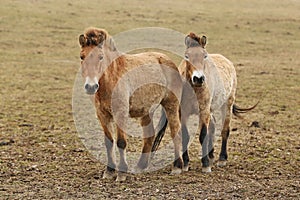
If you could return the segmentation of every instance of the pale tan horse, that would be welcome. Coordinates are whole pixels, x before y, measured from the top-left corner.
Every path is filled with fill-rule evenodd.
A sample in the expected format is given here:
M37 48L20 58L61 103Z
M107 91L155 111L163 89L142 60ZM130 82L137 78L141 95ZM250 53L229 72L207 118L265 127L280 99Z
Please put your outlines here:
M105 133L105 143L107 151L107 167L102 178L111 178L117 168L119 170L116 181L122 181L126 179L126 174L128 167L125 150L127 145L126 136L127 117L138 119L143 129L143 144L142 153L137 164L136 170L144 170L148 165L150 152L155 134L152 119L153 112L151 109L153 105L163 105L168 119L175 150L175 159L172 173L180 173L182 168L183 163L181 154L182 150L180 132L179 106L180 102L182 87L182 81L176 65L164 54L154 52L150 52L130 55L131 54L123 54L118 51L111 36L105 30L96 28L88 28L83 35L79 35L79 41L81 48L81 67L82 75L85 80L84 88L87 94L95 95L95 104L97 115ZM116 166L113 154L114 137L113 136L115 126L117 134L116 142L120 155L120 159L118 168Z
M199 115L199 125L198 132L200 132L199 140L202 146L202 172L210 172L214 157L214 139L217 126L220 126L222 139L222 144L218 162L218 166L225 166L228 157L227 152L227 142L230 131L230 125L232 114L239 114L255 108L255 106L246 109L240 108L234 104L237 84L237 80L235 68L231 61L219 54L208 54L205 48L206 42L206 36L198 37L195 33L191 33L185 37L186 50L184 55L185 59L181 63L179 67L179 71L185 81L185 85L183 88L181 107L181 124L183 152L184 171L188 170L189 157L188 152L189 135L186 123L190 115L195 114ZM153 151L157 150L165 129L166 123L163 128L156 137L152 150ZM191 102L189 96L192 95L185 91L188 85L192 86L197 97L197 102Z

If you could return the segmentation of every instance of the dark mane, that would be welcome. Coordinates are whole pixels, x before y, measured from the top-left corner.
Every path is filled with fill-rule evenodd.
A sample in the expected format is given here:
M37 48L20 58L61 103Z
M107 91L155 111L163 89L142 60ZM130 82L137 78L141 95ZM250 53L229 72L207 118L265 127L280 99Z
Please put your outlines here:
M201 44L200 41L200 37L195 34L196 33L190 32L188 36L199 43L200 44Z
M91 28L86 29L84 33L84 40L82 44L83 48L85 46L96 46L103 42L104 41L108 38L108 34L104 29L100 29L91 27Z

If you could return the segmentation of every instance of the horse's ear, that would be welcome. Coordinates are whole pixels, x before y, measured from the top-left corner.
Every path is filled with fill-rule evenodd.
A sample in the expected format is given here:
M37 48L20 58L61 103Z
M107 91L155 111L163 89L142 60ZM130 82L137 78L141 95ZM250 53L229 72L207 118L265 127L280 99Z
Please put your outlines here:
M84 35L82 33L79 37L79 43L81 47L84 47L86 44L86 39Z
M109 38L108 40L100 42L97 46L100 48L103 48L104 42L106 46L106 48L107 46L110 51L116 51L116 49L114 41L112 38Z
M188 36L186 36L185 39L185 45L188 47L190 47L190 42L191 38Z
M99 32L97 36L95 38L94 44L98 45L102 43L103 43L103 42L106 38L106 34L102 31L100 32Z
M111 38L108 38L107 42L106 40L107 44L107 45L111 51L116 51L116 48L115 43L113 39L114 38L109 37Z
M97 47L102 48L104 43L104 41L100 42L97 46Z
M185 45L188 47L186 48L193 47L199 46L199 42L192 38L188 35L188 36L185 37Z
M204 35L203 35L200 40L200 45L204 48L206 44L207 41L207 37Z

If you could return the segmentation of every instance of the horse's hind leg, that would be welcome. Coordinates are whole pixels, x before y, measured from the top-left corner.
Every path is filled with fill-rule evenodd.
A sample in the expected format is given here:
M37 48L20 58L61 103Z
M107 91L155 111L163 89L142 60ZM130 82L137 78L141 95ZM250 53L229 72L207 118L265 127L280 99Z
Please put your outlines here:
M118 174L116 181L125 181L126 179L126 173L128 169L128 165L126 159L126 149L127 143L126 138L126 134L121 128L117 127L117 145L119 152L120 156L120 160L118 168L119 171Z
M179 105L175 103L178 100L176 99L177 100L167 101L169 102L163 104L164 107L166 112L167 118L169 122L169 124L171 135L172 140L173 140L175 152L175 160L173 164L173 168L171 174L180 174L182 170L183 165L182 156L182 139L180 135L180 124L179 109Z
M227 113L226 114L222 131L221 132L222 140L221 151L219 156L219 160L217 164L217 166L222 167L226 165L227 160L228 156L227 151L227 143L230 132L230 124L232 116L232 111L233 101L231 97L228 101L228 104L225 104L224 106L224 110L223 112Z
M150 154L151 152L152 144L154 139L155 133L154 129L153 122L150 117L151 116L146 116L142 118L141 123L141 124L143 128L143 146L142 153L137 165L136 171L142 170L148 167Z

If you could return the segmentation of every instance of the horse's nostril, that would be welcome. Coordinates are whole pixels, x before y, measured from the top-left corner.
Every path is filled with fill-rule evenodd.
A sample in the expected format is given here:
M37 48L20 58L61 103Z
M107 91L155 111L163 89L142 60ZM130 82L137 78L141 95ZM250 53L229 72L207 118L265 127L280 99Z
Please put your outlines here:
M193 82L196 83L197 83L198 77L194 76L193 78Z
M99 87L99 84L95 84L93 87L95 91L97 91Z
M90 86L89 84L85 84L84 88L86 89L84 90L89 90Z
M200 79L200 83L203 83L205 81L205 77L203 76L201 76Z

